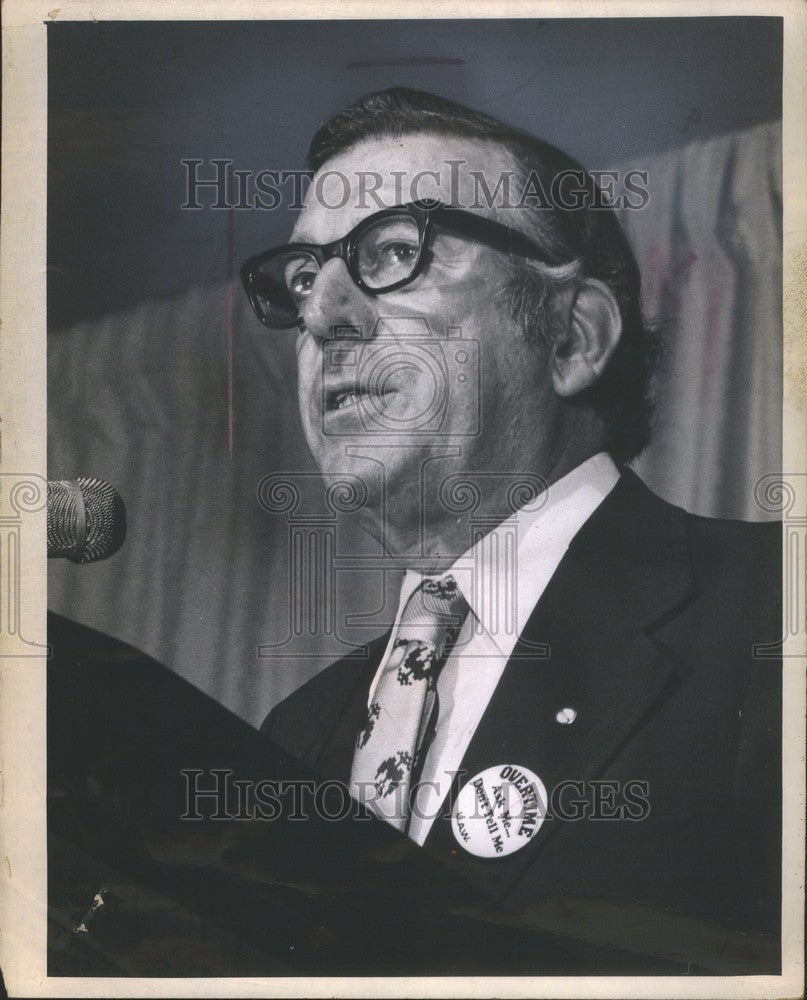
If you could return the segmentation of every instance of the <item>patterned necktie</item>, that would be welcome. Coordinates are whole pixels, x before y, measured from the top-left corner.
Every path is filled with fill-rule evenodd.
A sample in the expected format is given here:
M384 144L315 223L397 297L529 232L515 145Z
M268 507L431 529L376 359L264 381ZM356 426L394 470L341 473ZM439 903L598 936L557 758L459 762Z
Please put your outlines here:
M357 738L351 774L351 794L396 828L404 831L409 815L409 796L413 772L419 764L418 753L425 753L424 739L436 714L437 702L437 677L458 634L469 608L453 577L447 575L440 578L424 578L405 606L394 644L376 687L365 724Z

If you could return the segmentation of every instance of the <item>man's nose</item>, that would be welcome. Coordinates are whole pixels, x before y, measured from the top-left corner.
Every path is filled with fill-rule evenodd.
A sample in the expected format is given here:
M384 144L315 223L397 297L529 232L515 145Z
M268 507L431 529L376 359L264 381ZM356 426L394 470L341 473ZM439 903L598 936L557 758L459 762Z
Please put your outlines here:
M301 305L300 312L305 329L319 342L336 336L339 327L355 327L360 329L364 338L369 335L368 325L372 320L373 309L372 300L359 289L352 280L345 264L341 259L334 258L326 262L314 281L311 292Z

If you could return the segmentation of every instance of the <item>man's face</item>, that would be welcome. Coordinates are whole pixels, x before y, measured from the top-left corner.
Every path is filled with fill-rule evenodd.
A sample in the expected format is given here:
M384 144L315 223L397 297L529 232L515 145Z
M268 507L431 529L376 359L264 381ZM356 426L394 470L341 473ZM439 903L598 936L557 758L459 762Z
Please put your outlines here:
M304 326L298 337L299 402L306 439L323 473L359 475L368 487L370 506L378 511L384 496L384 517L399 528L410 518L423 518L422 505L436 521L452 512L441 509L440 486L456 473L486 473L493 489L490 473L542 473L552 465L556 439L557 404L546 369L546 349L528 340L515 321L506 291L511 271L508 255L468 239L436 230L429 244L426 264L419 276L405 287L373 297L355 286L342 259L330 259L320 271L301 307ZM291 240L321 244L343 237L363 219L380 210L366 172L381 176L376 194L386 207L412 201L412 181L419 172L433 171L437 177L422 174L414 196L452 201L451 161L465 161L454 173L454 203L491 218L497 213L478 196L469 172L482 171L490 191L512 163L497 145L420 134L399 139L364 141L328 161L314 179ZM503 211L507 225L524 230L519 210ZM359 339L344 339L346 327Z

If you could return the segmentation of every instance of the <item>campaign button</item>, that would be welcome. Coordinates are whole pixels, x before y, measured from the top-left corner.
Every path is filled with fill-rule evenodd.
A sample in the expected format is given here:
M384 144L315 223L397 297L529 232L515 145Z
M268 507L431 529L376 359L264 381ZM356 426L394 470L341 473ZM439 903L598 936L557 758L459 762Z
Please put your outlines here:
M525 847L541 827L547 814L548 798L544 784L536 774L524 766L507 764L486 768L464 785L456 799L452 812L452 828L456 841L470 854L483 858L504 857Z

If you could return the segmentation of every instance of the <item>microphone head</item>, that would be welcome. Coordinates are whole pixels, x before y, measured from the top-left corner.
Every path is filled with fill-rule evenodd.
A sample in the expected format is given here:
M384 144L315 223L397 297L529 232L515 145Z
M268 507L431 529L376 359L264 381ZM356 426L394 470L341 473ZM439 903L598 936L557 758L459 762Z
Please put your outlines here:
M94 478L81 478L73 481L48 481L47 486L47 537L48 557L65 557L76 563L87 563L105 559L117 551L125 540L126 528L125 506L118 492L107 482Z

